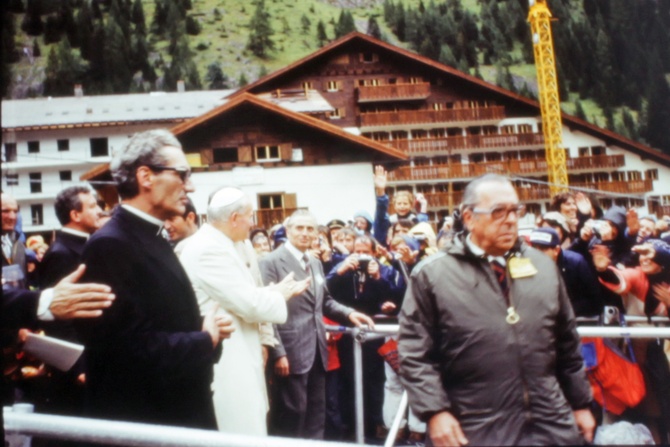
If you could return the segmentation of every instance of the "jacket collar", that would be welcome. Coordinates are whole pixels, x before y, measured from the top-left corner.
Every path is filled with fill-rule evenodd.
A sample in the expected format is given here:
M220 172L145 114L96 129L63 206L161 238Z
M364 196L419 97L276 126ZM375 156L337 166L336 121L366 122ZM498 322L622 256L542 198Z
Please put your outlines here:
M474 253L466 241L468 235L468 231L461 231L453 239L451 244L446 249L447 253L451 254L458 257L464 257L473 260L483 260L488 262L488 258L486 254L482 254ZM518 237L514 245L504 256L505 260L507 260L511 257L521 255L525 249L524 244L521 238Z

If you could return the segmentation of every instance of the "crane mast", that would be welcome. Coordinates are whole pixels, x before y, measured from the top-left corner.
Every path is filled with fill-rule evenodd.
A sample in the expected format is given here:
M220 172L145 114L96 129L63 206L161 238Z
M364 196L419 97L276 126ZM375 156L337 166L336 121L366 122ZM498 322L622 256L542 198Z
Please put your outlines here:
M538 84L546 157L550 187L550 195L554 195L568 190L568 178L565 152L562 145L562 124L557 74L554 49L550 23L552 16L545 0L529 0L529 12L528 19L531 27Z

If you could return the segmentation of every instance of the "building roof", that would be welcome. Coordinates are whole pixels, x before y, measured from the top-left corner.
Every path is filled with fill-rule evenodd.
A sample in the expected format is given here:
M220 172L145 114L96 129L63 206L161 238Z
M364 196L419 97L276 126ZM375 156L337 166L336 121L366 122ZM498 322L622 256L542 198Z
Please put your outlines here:
M2 132L19 130L110 126L141 122L169 122L182 121L199 115L225 102L225 98L231 94L234 90L209 90L211 91L158 92L135 94L88 96L53 97L2 101Z
M402 151L361 136L355 135L325 121L314 118L306 114L293 111L250 94L245 93L202 115L174 126L171 131L178 137L194 130L212 119L233 112L237 108L244 105L258 108L294 122L325 133L332 137L343 140L399 160L404 160L408 158Z
M313 53L238 90L229 97L231 99L246 92L257 94L266 92L271 89L275 89L281 83L303 74L306 66L312 66L320 63L331 56L334 52L344 47L359 46L366 48L374 47L377 51L389 53L403 60L410 66L421 67L466 83L468 87L484 91L488 96L527 107L537 115L540 115L540 106L538 102L492 84L453 68L399 47L392 45L359 32L353 32L317 50ZM670 167L670 156L662 152L613 132L587 122L569 114L562 113L563 124L572 130L576 130L593 135L603 140L608 144L614 144L637 154L643 159L650 159Z

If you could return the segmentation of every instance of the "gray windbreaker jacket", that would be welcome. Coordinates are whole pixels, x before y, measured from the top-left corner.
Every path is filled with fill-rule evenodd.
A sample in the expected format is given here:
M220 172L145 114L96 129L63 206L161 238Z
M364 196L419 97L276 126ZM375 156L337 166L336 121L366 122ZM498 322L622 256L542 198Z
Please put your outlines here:
M510 298L521 319L513 326L506 322L507 306L499 285L486 259L469 252L462 233L444 250L422 262L413 271L400 316L399 353L402 379L408 393L411 407L424 420L443 410L449 411L458 419L470 445L503 445L582 444L571 410L587 407L591 400L591 390L585 374L573 311L559 272L553 260L538 251L519 242L509 255L530 259L538 272L532 276L514 279L509 276Z

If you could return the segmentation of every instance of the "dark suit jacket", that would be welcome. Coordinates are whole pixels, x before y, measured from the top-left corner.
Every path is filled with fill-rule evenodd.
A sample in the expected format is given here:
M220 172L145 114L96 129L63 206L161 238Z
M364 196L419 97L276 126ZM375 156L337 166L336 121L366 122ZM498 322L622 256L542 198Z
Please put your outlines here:
M37 322L37 311L40 294L41 292L24 290L11 287L3 287L2 294L2 310L1 317L2 327L4 331L14 331L25 327L32 328L36 326Z
M158 227L119 207L109 222L91 237L84 250L82 261L88 266L83 282L96 282L108 284L116 295L114 303L100 318L75 321L77 331L86 348L87 394L91 417L205 428L216 428L210 389L213 376L213 364L221 351L213 349L210 336L201 330L202 320L193 290L186 274L167 241L158 234Z
M58 232L54 241L46 253L39 265L39 284L42 289L55 286L62 279L71 273L78 267L84 248L86 242L86 238L63 232Z
M287 356L292 374L304 374L310 370L316 357L317 345L324 369L327 370L328 355L325 328L323 321L323 316L345 323L348 315L354 310L336 302L330 295L326 286L325 278L320 261L310 256L310 267L313 274L313 282L309 289L302 294L288 300L288 318L286 323L276 326L280 341L279 345L272 349L272 358L276 359L283 356ZM279 283L289 272L294 272L297 280L306 278L307 274L298 261L284 245L262 259L259 265L265 285L271 282Z

